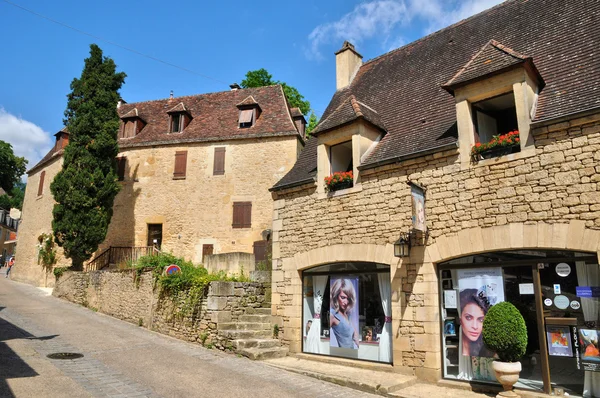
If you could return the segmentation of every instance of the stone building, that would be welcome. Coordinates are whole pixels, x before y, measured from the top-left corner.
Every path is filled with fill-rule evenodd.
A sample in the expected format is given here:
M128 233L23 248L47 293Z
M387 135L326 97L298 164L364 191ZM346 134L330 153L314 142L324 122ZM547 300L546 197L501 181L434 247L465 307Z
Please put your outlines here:
M3 266L7 259L15 254L16 250L17 236L17 232L19 224L19 218L14 213L18 214L19 213L18 209L14 209L16 212L10 212L1 208L0 209L0 253L2 261L0 267Z
M200 264L204 255L234 252L253 253L255 242L263 242L271 228L272 200L268 189L290 170L304 144L304 117L294 109L290 109L280 86L244 89L235 86L229 91L135 103L120 103L118 109L120 117L118 171L121 189L114 202L114 211L105 242L99 247L98 254L111 247L145 247L154 246ZM28 182L23 209L22 231L14 278L38 285L53 284L54 278L47 275L38 264L38 235L51 232L53 200L49 186L62 165L63 148L68 144L68 130L57 133L56 146L28 172ZM69 265L59 248L58 266Z
M491 304L507 300L519 308L528 326L528 347L518 387L547 392L560 385L573 395L600 396L598 370L576 351L590 342L600 326L600 303L594 286L600 286L600 95L600 65L598 59L600 3L592 1L516 0L506 2L442 30L364 63L354 46L346 42L336 54L337 89L320 122L292 170L271 189L274 198L272 312L285 318L282 338L291 351L374 362L393 371L414 374L425 380L453 379L494 383L490 354L481 341L481 323ZM546 341L557 335L565 346L563 351ZM333 173L340 173L341 183L330 182Z

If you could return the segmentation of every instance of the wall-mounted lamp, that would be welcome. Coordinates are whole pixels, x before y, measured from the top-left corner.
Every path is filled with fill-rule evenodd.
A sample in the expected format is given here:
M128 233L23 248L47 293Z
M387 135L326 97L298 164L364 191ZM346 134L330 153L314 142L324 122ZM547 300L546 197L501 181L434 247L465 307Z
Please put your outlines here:
M410 257L410 252L411 244L410 233L401 233L399 240L394 243L394 253L395 257Z

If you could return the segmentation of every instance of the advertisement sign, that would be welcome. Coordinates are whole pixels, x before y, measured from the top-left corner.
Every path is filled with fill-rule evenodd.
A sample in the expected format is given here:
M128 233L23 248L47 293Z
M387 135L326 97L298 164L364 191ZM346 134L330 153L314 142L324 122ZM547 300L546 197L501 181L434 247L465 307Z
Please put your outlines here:
M576 296L579 297L589 298L596 297L600 297L600 286L577 286L576 289Z
M600 372L600 354L598 336L598 330L594 329L579 329L579 341L581 356L580 360L583 365L583 369L587 371L591 371Z
M330 347L337 347L353 349L358 349L359 343L359 323L358 306L359 300L358 277L353 276L337 277L330 278Z
M427 230L426 224L425 207L425 194L423 189L411 183L412 209L412 219L413 229L418 230L424 232Z
M504 294L502 270L499 266L495 268L486 268L462 269L457 271L459 290L459 301L460 309L459 313L461 334L463 345L461 352L463 356L480 357L486 357L490 358L494 356L494 352L490 351L483 343L482 335L483 321L490 307L500 302L504 301Z
M572 337L568 326L554 326L548 325L546 328L548 351L549 355L552 356L573 357L573 349L571 343Z

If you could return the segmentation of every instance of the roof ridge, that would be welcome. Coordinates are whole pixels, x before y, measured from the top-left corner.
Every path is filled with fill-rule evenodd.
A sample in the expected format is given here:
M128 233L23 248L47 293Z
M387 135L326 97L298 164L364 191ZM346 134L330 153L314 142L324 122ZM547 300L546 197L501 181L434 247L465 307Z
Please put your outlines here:
M466 70L474 61L489 45L494 45L491 43L496 41L492 39L491 39L483 46L470 58L468 62L461 67L457 72L457 73L452 76L449 81L445 83L444 86L448 86L452 84L452 82Z
M415 45L421 42L429 39L434 36L451 29L460 24L465 23L484 14L494 11L498 8L506 6L510 3L514 3L521 0L507 0L496 5L482 11L469 17L463 19L420 38L405 45L378 56L367 61L362 64L360 69L364 66L379 59L387 56L391 54Z
M358 117L362 117L364 116L360 108L359 102L357 101L355 96L352 94L350 97L350 103L354 112Z
M333 115L341 108L350 100L354 97L354 94L350 94L350 96L340 103L340 105L330 112L330 114L326 117L328 118L322 119L320 120L317 126L322 124L324 123L331 118L332 114ZM316 131L316 126L315 129Z
M531 57L524 55L516 51L511 48L504 45L493 39L487 44L490 44L494 47L504 52L509 55L522 60L526 60L530 58L532 58Z

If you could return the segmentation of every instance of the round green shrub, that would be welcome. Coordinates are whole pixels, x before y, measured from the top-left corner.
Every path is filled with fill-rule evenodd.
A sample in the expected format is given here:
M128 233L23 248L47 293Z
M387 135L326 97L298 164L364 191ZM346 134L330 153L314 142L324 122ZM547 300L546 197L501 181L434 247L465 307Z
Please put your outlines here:
M484 344L492 351L496 353L502 362L518 362L523 356L526 350L528 341L526 325L524 319L519 311L515 306L508 302L501 302L491 307L484 318L482 332Z

